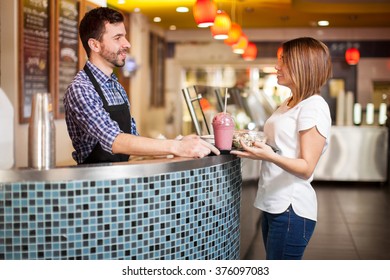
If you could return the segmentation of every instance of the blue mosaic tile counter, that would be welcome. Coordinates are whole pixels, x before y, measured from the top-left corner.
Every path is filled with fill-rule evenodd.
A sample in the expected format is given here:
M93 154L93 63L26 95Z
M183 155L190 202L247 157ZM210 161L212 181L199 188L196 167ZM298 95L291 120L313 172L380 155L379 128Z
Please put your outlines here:
M240 231L241 160L231 155L222 155L198 159L181 159L140 161L136 163L93 165L81 167L67 167L44 170L19 169L15 170L0 170L0 259L12 260L33 259L213 259L239 259L240 239Z

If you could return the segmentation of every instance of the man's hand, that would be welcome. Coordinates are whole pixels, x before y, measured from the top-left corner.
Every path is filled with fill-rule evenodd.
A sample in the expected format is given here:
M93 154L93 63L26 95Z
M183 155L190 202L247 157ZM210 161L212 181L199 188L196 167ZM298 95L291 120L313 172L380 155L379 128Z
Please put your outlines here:
M217 155L219 155L220 151L213 145L205 141L198 136L196 135L190 135L183 137L181 140L177 141L174 154L176 156L187 157L202 158L208 155L212 152Z

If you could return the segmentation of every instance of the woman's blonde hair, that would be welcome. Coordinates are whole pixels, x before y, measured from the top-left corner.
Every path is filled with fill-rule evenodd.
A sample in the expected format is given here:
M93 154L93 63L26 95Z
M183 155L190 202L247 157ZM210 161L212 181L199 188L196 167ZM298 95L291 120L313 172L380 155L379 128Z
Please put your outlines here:
M303 37L301 38L297 38L283 43L282 47L283 49L283 63L286 65L296 90L293 102L294 105L307 98L315 94L319 94L322 87L332 75L332 66L331 57L327 46L323 43L313 38L307 37Z

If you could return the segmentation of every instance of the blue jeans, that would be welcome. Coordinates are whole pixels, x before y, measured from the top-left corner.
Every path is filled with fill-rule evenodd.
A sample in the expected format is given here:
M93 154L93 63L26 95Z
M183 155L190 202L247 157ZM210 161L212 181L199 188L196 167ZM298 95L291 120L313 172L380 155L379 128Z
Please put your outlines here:
M271 214L264 211L262 215L262 228L263 240L265 247L267 260L274 260L278 259L289 260L298 260L302 259L306 247L314 231L316 222L312 220L298 216L294 213L291 204L286 211L280 214Z

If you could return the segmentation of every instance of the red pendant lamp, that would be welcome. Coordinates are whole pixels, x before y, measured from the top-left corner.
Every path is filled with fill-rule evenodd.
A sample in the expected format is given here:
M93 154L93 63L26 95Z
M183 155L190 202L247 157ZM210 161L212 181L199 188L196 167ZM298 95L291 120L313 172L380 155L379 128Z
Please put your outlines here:
M353 47L346 49L345 56L346 62L350 65L354 65L358 64L358 63L360 59L360 53L358 49Z
M217 6L213 0L197 0L193 7L193 15L196 23L198 27L203 28L209 27L213 25L217 12Z
M247 36L243 33L242 33L237 43L232 46L233 52L237 54L243 54L248 45L248 40Z
M231 27L231 21L229 16L226 12L218 10L215 18L214 23L210 28L213 38L219 40L223 40L228 38L228 34Z
M228 38L224 40L224 43L230 46L231 46L238 42L239 39L242 33L242 29L240 25L234 22L232 22L231 25L231 27L228 33Z
M247 61L251 61L256 59L258 50L256 44L249 42L246 49L245 48L243 55L242 53L242 58Z
M281 59L281 54L283 50L283 48L284 47L280 46L277 51L277 58L278 60Z

